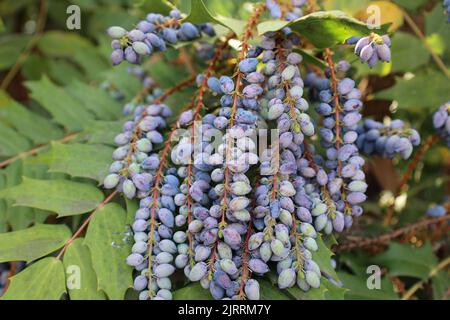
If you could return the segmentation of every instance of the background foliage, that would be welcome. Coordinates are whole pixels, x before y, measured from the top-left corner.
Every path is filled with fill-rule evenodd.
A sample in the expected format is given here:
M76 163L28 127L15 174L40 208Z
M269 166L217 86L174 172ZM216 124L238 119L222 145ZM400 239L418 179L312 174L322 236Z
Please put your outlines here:
M12 278L3 299L133 299L132 269L124 263L130 248L128 225L137 204L118 198L104 206L108 196L98 187L107 172L115 134L119 132L124 119L120 110L125 102L138 98L141 87L137 78L127 72L125 63L112 69L109 62L109 43L104 30L115 23L130 28L148 11L167 12L170 3L157 0L72 0L4 0L0 4L0 262L26 261L27 267ZM342 288L325 279L321 288L305 293L296 288L280 292L269 280L261 281L263 299L450 299L448 225L446 221L430 224L423 228L407 227L423 222L429 204L448 202L450 159L449 149L440 141L432 145L415 167L409 187L402 186L402 176L408 169L408 162L369 158L367 169L370 199L365 206L366 214L358 220L352 230L336 239L323 239L315 259L334 280L342 282ZM431 113L450 99L449 70L445 65L450 65L450 30L440 1L415 0L375 1L318 0L325 10L341 10L357 19L365 19L368 5L375 4L381 8L382 21L393 35L392 63L380 65L372 70L357 61L352 65L365 95L365 113L379 120L391 117L406 119L421 132L423 140L432 134ZM180 1L171 1L194 22L211 21L239 33L251 9L251 1ZM291 26L320 48L342 44L349 36L366 32L365 25L328 15L312 15ZM163 89L169 88L190 76L185 64L187 55L196 51L194 46L185 46L180 51L170 50L149 60L144 67ZM81 30L70 31L66 29L67 7L76 3L81 9ZM382 268L381 290L368 290L366 267L374 263ZM175 292L175 298L208 298L208 294L197 285L178 284L182 288ZM81 290L70 290L70 275L65 267L78 264L83 275ZM175 108L179 107L194 88L188 88L169 97L168 102ZM355 59L350 49L338 45L335 58ZM281 28L279 23L266 22L259 25L259 32ZM339 252L336 272L330 264L331 250ZM199 72L205 65L195 57L192 65ZM314 50L305 58L323 67L323 61L313 60ZM85 233L75 234L83 223L90 223ZM117 88L121 90L123 100L113 99ZM308 29L318 21L322 29ZM361 244L370 239L376 239L362 249ZM81 236L74 241L69 240L73 234ZM386 221L392 208L394 216ZM407 230L396 235L394 230Z

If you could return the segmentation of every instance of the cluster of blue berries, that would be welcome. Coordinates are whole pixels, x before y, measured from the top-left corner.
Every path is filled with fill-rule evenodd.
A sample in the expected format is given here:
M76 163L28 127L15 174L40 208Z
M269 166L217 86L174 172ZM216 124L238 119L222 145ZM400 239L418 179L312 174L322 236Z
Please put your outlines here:
M374 67L379 61L385 62L389 62L391 59L391 41L388 35L381 36L373 32L370 36L363 37L359 37L355 36L348 39L346 41L347 44L355 44L355 54L364 62L368 64L370 68Z
M117 26L110 27L107 34L113 39L111 45L112 49L111 60L115 66L125 60L132 64L139 64L143 56L149 56L155 51L165 51L168 45L173 45L181 41L190 41L201 37L201 33L211 36L215 36L215 32L210 24L195 25L189 22L181 22L182 18L181 13L175 9L170 12L169 16L164 16L160 14L151 13L147 15L146 19L139 22L135 29L128 31L121 27Z
M360 150L367 155L378 155L389 158L393 158L398 154L404 159L408 159L411 155L413 151L413 147L420 145L421 141L420 135L415 129L406 127L404 121L397 119L393 120L387 125L371 119L365 119L363 123L358 126L357 131L359 135L357 142L357 145Z
M450 101L440 107L434 114L433 117L433 125L435 129L441 136L448 146L450 147Z
M421 140L415 130L405 129L396 122L388 128L367 120L361 125L361 93L352 79L345 76L338 80L334 72L344 75L350 68L349 62L341 61L323 77L310 73L303 78L299 67L304 58L293 50L301 39L288 27L278 32L265 33L259 43L251 47L245 42L233 75L212 76L210 71L199 75L196 80L200 88L207 86L212 108L193 108L182 111L162 151L156 146L164 142L163 134L172 110L159 101L160 91L148 77L134 69L144 86L152 87L144 99L126 104L123 112L131 117L115 140L119 147L113 154L114 162L104 182L105 188L116 189L130 199L141 199L133 224L134 244L126 262L136 270L134 285L140 299L172 299L172 277L180 268L189 281L198 282L216 299L260 299L260 285L255 275L263 276L275 267L280 290L296 286L305 291L321 287L321 278L326 277L313 257L318 248L319 233L331 234L352 227L353 219L364 213L361 205L366 199L366 185L361 152L369 153L380 138L397 135L401 142L394 143L395 152L406 158ZM155 49L163 50L166 43L199 38L201 31L213 36L209 25L196 26L180 22L180 13L173 11L169 17L151 14L130 33L113 27L109 31L116 49L135 53L122 53L127 61L135 63ZM356 39L358 51L371 66L379 60L390 60L389 37L374 35ZM302 16L301 7L306 1L294 1L282 8L278 1L266 0L266 6L273 18L296 19ZM200 59L216 57L212 45L195 43ZM310 106L304 95L305 86L309 88L310 96L319 119L308 114ZM316 134L325 153L318 152L312 143ZM158 46L150 40L156 37L165 44ZM265 137L268 144L263 148L259 145ZM267 138L267 129L275 129L271 136ZM388 147L382 154L391 157ZM405 137L410 143L403 149ZM202 107L204 92L199 94ZM149 48L141 51L143 44Z

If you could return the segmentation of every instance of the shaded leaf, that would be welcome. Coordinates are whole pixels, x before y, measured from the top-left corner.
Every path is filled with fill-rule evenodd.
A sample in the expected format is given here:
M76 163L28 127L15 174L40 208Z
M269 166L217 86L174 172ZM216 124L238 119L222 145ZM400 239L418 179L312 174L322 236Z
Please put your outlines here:
M0 262L19 261L23 261L30 262L35 260L55 251L63 246L66 241L71 237L71 231L64 225L50 225L39 224L27 229L0 234Z
M93 117L91 113L87 111L81 103L69 95L64 89L53 84L45 75L40 81L30 81L26 82L26 86L30 89L32 98L39 102L39 104L52 114L56 121L69 129L73 131L77 131L83 128L88 127Z
M339 276L345 288L349 289L345 294L345 299L348 300L397 300L398 297L394 290L392 282L386 277L382 278L380 282L380 289L373 288L375 289L370 290L367 285L367 277L351 275L346 273L340 272Z
M428 71L430 72L417 74L412 78L397 78L396 84L390 88L379 92L375 94L375 98L393 101L397 101L400 109L403 108L427 108L433 111L437 106L441 105L450 99L450 90L448 90L448 79L441 73L437 71Z
M419 67L424 65L429 62L430 54L425 48L420 40L416 37L404 32L396 32L395 37L392 44L392 72L400 71L409 72L413 71ZM409 59L404 59L405 56L411 55L411 53L415 54Z
M0 124L0 156L7 157L13 156L19 153L27 150L31 148L31 144L28 139L24 137L19 133L13 129L1 123Z
M389 269L389 274L395 276L409 276L419 278L423 280L427 279L432 268L439 262L433 252L432 246L428 243L418 249L408 244L400 244L392 242L387 251L377 256L373 259L375 263L377 263Z
M35 144L40 144L45 143L51 140L61 138L63 134L62 130L50 121L38 114L30 112L28 109L8 96L4 91L0 91L0 118L15 128L23 135Z
M92 185L65 180L42 180L27 178L25 177L20 185L0 191L0 198L6 198L14 201L15 205L36 208L51 211L57 213L59 217L80 214L93 210L103 199L103 193Z

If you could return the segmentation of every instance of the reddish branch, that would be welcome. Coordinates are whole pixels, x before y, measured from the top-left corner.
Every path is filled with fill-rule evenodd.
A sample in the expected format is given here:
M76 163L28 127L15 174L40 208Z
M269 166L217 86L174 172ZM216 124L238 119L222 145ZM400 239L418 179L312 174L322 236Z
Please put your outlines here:
M394 200L392 204L388 207L384 222L385 225L389 225L391 222L393 217L395 204L395 199L400 196L400 195L408 186L410 180L415 170L425 154L433 144L439 140L439 136L433 135L427 138L425 142L421 147L416 153L413 159L411 159L398 187L396 192L394 196Z
M333 96L335 108L335 140L335 146L338 152L340 148L340 113L341 109L339 99L339 93L337 88L338 82L335 71L335 66L332 57L332 51L327 47L324 51L325 55L325 59L329 67L330 71L330 76L331 84L333 92ZM338 160L337 172L340 177L341 171L342 165L341 161Z
M88 217L78 229L72 236L72 237L65 242L64 246L57 256L56 258L61 260L61 258L67 249L73 242L76 239L80 236L89 224L89 223L92 219L95 213L100 210L107 204L113 200L118 193L118 191L115 191L112 193L101 203L92 211Z
M245 298L245 285L246 281L250 278L250 272L248 268L248 264L249 248L248 246L250 237L253 231L252 224L253 226L253 213L255 208L257 204L255 196L252 202L252 210L248 224L247 229L246 236L244 242L243 248L242 265L242 273L239 294L239 299L242 300ZM255 192L259 186L258 180L259 181L258 175L255 179L257 182L255 186Z
M11 158L7 159L2 162L0 162L0 168L6 167L7 166L16 161L36 154L48 147L49 147L49 143L41 145L40 145L29 150L21 153ZM73 133L66 136L59 140L54 141L60 143L66 143L75 139L78 135L77 133Z
M379 236L371 238L355 237L348 237L349 241L343 244L336 247L334 251L337 252L349 251L353 249L360 248L367 248L386 244L393 239L401 237L408 234L414 233L420 230L428 227L434 225L440 224L445 222L450 221L450 215L448 214L442 217L426 219L413 224L408 225L404 227L393 231L389 233L383 234Z

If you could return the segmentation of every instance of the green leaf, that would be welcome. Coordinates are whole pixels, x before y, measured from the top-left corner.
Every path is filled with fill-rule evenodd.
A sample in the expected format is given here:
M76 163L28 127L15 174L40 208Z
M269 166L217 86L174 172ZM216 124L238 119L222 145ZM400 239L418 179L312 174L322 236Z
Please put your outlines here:
M205 289L198 283L194 283L186 286L173 292L173 299L176 300L212 300L212 297L209 291L210 290Z
M64 89L53 84L45 75L40 81L30 81L26 82L26 86L31 90L31 96L54 117L56 121L72 131L78 131L89 126L94 116L84 108L83 104L69 95Z
M0 234L0 262L19 261L23 261L30 262L47 255L62 247L71 236L70 230L64 225L50 225L38 224L30 228L22 230Z
M48 31L43 35L38 44L39 49L47 56L58 58L67 58L81 67L90 78L94 78L98 76L98 73L108 68L109 64L99 53L90 41L76 33L71 32L53 31Z
M430 110L435 110L437 105L438 106L450 100L450 90L448 90L448 79L440 72L431 70L427 72L417 74L412 78L397 78L396 84L390 88L379 92L375 94L375 98L384 100L397 101L399 105L399 109L404 108L426 108Z
M84 139L86 139L88 143L93 144L102 144L111 145L115 146L114 139L118 132L121 132L123 124L123 121L94 121L90 127L83 132Z
M134 222L135 218L136 212L139 208L139 204L137 200L131 200L126 197L125 197L127 215L126 222L126 223L130 225Z
M332 47L338 44L342 44L349 38L353 36L362 36L370 34L372 31L368 29L366 24L353 18L341 11L334 10L332 11L321 11L312 13L290 22L277 20L266 21L258 24L258 31L260 35L270 31L278 31L285 27L289 27L294 31L299 33L307 38L318 48ZM380 32L385 32L388 26L383 26Z
M9 68L14 65L18 57L26 46L30 39L30 35L20 34L12 34L8 35L3 35L0 39L0 70L4 70Z
M52 122L36 113L31 112L25 107L8 96L4 91L0 91L0 117L3 121L8 123L23 135L35 144L42 144L54 139L60 139L63 135L63 131Z
M0 122L0 156L7 157L13 156L19 153L30 149L31 145L28 139L27 139L13 129L5 125Z
M126 290L132 286L132 268L126 265L125 261L131 250L131 246L128 240L124 238L126 222L126 212L117 204L112 203L107 205L103 208L96 212L89 226L84 243L89 247L92 259L93 267L98 276L99 288L105 292L111 300L120 300L124 297Z
M423 280L427 279L431 270L438 262L438 260L434 254L431 245L428 243L418 249L408 244L400 244L392 242L387 251L375 257L373 261L378 264L389 269L389 274L395 276L409 276L418 278Z
M312 288L306 292L302 290L296 285L286 290L288 292L294 297L298 300L323 300L325 299L325 295L328 289L323 285L323 281L324 279L322 276L321 280L321 284L319 288Z
M9 288L1 299L2 300L59 300L66 291L64 267L61 261L55 258L50 257L41 260L33 264L11 278L11 282Z
M260 299L263 300L287 300L291 299L287 296L286 291L284 291L280 290L276 285L272 284L269 280L265 279L258 279L258 281L260 285Z
M394 290L392 282L386 277L382 278L380 282L380 289L373 288L375 289L370 290L367 285L367 277L351 275L346 273L340 272L339 276L345 288L349 289L345 294L345 299L352 300L397 300L398 297Z
M163 0L139 0L135 5L135 7L141 10L146 13L150 12L163 14L164 15L168 15L171 10L175 8L174 7L169 1Z
M74 177L83 177L92 179L101 182L108 173L109 164L111 159L111 155L114 149L110 147L102 145L71 144L53 143L51 151L52 155L52 159L49 170L51 172L59 172L66 173Z
M446 270L443 270L438 273L432 278L433 298L435 300L440 300L444 299L445 296L448 301L450 298L448 295L446 297L447 292L450 287L450 271Z
M344 300L345 296L345 294L348 290L349 289L342 287L344 286L337 286L333 283L327 279L322 277L321 282L321 286L323 286L327 289L325 293L325 299L328 300Z
M83 104L85 108L91 111L95 114L98 119L109 120L115 120L119 118L122 114L122 107L116 100L112 99L108 93L104 91L84 83L78 80L73 80L66 88L69 94L78 100Z
M219 16L214 16L208 9L205 4L203 0L190 0L191 8L190 13L185 20L194 23L203 23L210 22L221 25L233 31L236 35L240 35L243 31L246 23L242 21L227 17Z
M0 198L4 198L14 200L15 205L36 208L57 213L59 217L79 214L91 211L99 205L103 199L103 193L92 185L65 180L41 180L24 177L20 185L0 191Z
M404 71L405 72L411 72L415 70L419 67L424 65L428 63L430 58L430 54L425 48L422 42L416 37L408 33L402 32L396 32L395 37L392 43L392 49L391 47L392 55L392 72ZM411 59L405 59L406 56L411 55L411 53L415 53Z
M70 244L64 255L64 265L68 273L67 278L68 287L69 295L71 300L105 300L106 296L103 292L98 290L98 282L96 274L92 266L92 263L89 248L83 244L84 238L79 238ZM70 274L71 270L74 273L72 278Z
M316 252L312 252L313 259L319 266L322 272L329 276L338 282L338 277L335 270L331 264L331 259L334 254L326 245L323 240L321 234L318 234L316 241L318 246L318 250Z

